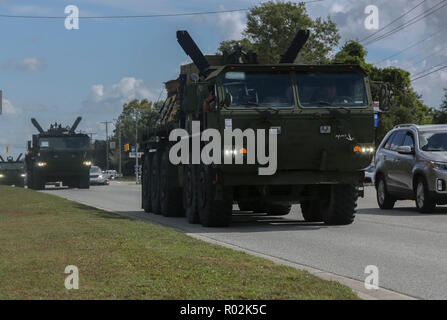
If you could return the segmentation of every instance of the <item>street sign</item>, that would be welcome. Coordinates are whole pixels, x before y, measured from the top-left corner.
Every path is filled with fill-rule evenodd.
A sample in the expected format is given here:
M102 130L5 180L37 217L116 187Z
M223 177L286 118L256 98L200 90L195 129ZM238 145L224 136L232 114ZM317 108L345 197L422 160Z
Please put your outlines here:
M136 158L136 152L130 152L129 154L129 158ZM138 152L138 158L141 158L144 154L144 152Z
M136 146L130 146L130 151L131 153L135 153L136 151Z
M110 149L113 150L116 148L116 143L113 141L111 141L110 144Z

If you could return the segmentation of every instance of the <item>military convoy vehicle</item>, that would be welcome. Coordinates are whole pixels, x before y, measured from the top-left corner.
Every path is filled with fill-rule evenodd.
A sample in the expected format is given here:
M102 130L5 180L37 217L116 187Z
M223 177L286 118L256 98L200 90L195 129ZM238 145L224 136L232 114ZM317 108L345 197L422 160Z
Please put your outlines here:
M24 163L22 159L21 161L22 154L20 154L15 161L13 157L8 156L5 162L4 158L0 155L0 185L13 185L17 187L24 187L26 175L25 172Z
M168 216L185 215L190 223L199 223L208 227L224 227L231 222L233 204L237 203L240 210L276 216L288 214L292 204L300 204L304 219L311 222L323 222L330 225L344 225L353 223L357 198L363 195L362 185L364 177L362 169L370 165L374 151L374 120L370 86L370 80L359 65L302 65L293 63L309 36L309 31L300 30L279 62L274 62L250 52L239 50L221 55L204 56L187 31L177 31L177 41L194 63L180 66L180 74L177 79L166 82L167 98L160 110L160 119L156 126L148 126L141 138L144 155L142 169L142 206L145 211ZM195 120L200 122L200 132L214 128L224 136L225 130L252 129L276 133L277 151L273 155L278 162L274 174L260 175L259 170L264 164L259 161L253 164L247 161L247 155L254 150L245 136L243 149L222 144L219 154L243 158L244 164L207 163L199 160L207 141L202 137L199 148L193 146ZM170 150L179 140L170 142L170 132L178 128L188 131L189 157L175 166L169 159Z
M44 189L46 184L52 182L60 182L70 187L75 187L83 189L88 189L90 185L90 174L89 174L91 163L90 139L88 135L74 132L82 119L78 117L72 126L65 128L58 124L51 125L49 130L44 131L35 118L31 119L32 123L40 133L32 136L32 142L28 140L28 148L25 160L27 176L27 187L36 190Z

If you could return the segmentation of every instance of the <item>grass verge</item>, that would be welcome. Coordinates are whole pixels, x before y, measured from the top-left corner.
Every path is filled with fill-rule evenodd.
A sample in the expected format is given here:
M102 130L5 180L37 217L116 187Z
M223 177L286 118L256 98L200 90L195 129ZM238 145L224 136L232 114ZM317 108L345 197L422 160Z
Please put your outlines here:
M201 241L167 228L119 216L57 197L24 189L0 186L0 299L357 299L351 289L336 282L322 280L306 272L289 267L277 265L267 260ZM64 271L67 265L76 265L79 270L79 290L67 290L64 285L65 277Z

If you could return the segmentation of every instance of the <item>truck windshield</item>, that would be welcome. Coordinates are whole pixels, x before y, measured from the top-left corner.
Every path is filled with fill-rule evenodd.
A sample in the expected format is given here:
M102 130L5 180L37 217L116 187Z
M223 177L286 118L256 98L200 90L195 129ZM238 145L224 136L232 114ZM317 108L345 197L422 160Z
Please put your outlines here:
M368 105L363 75L354 73L309 73L303 74L297 73L296 76L300 106L305 107L361 107Z
M426 132L421 132L419 136L420 149L424 151L430 151L434 152L438 151L439 152L443 152L447 151L447 132L432 131L428 131Z
M40 149L63 150L74 149L78 149L82 150L89 149L89 137L48 137L46 138L41 138L39 142Z
M231 99L231 103L230 107L239 108L285 108L289 108L295 106L291 78L290 73L266 73L244 72L227 72L224 77L223 84L224 94L230 93Z

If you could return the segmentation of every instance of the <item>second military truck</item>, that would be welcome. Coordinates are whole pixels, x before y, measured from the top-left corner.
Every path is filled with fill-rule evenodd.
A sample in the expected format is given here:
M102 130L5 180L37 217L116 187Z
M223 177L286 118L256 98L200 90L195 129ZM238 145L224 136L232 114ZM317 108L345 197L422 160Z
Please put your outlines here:
M309 36L309 31L300 30L278 63L271 63L261 56L240 50L215 56L204 56L186 31L177 31L177 41L194 63L182 65L179 77L166 83L168 96L160 110L160 120L156 126L148 126L142 138L144 155L142 170L142 206L145 211L168 216L185 215L190 223L199 223L208 227L222 227L230 224L233 204L237 203L240 210L276 216L289 214L292 204L300 203L305 220L333 225L345 225L353 222L356 204L364 176L362 169L370 165L374 151L374 120L369 78L358 65L301 65L293 63ZM268 156L277 165L269 174L258 174L265 165L265 161L249 162L247 158L251 155L259 156L257 141L252 141L248 129L276 134L277 147ZM210 151L206 146L210 138L210 128L224 136L227 130L246 133L242 145L221 143L221 149ZM189 151L181 163L173 164L170 160L170 149L184 139ZM228 163L216 161L212 163L202 161L204 153L213 158L228 157L243 159L243 164ZM169 138L174 129L184 129L187 135L173 141ZM198 148L192 141L201 133ZM273 142L266 138L267 151Z
M88 189L90 185L90 175L89 173L91 164L90 139L88 135L74 132L82 118L78 117L75 122L71 127L64 127L56 123L50 126L49 130L44 131L35 118L31 119L33 124L40 133L32 136L32 142L28 140L28 149L25 159L27 174L27 187L36 190L44 189L46 183L53 182L61 182L66 186L84 189Z

